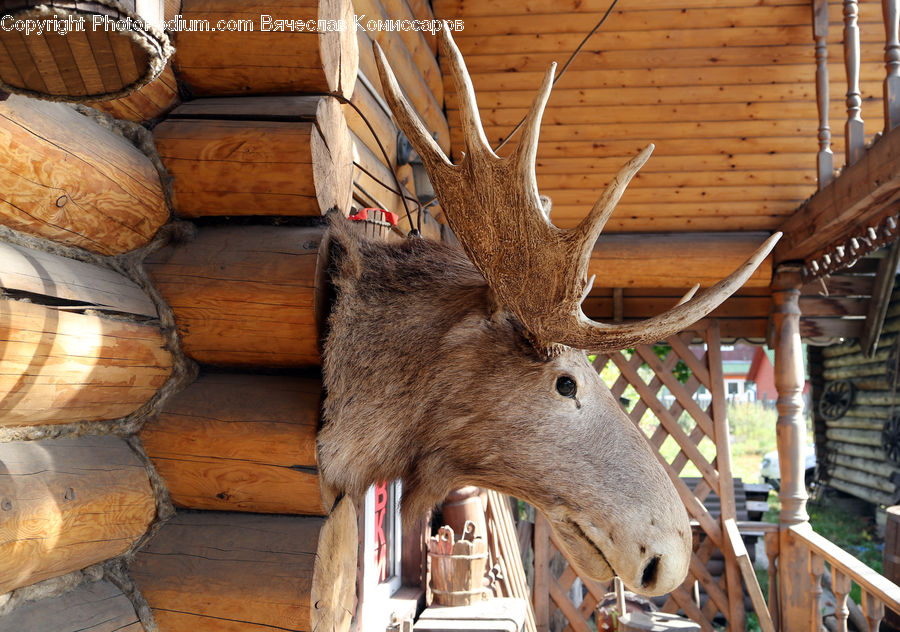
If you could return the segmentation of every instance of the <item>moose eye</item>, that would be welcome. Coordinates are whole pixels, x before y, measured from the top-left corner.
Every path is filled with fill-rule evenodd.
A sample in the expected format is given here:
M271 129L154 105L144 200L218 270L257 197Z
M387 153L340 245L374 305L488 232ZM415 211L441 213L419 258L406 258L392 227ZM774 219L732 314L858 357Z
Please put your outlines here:
M572 378L565 376L558 378L556 382L556 389L559 394L565 397L574 398L577 389L575 381Z

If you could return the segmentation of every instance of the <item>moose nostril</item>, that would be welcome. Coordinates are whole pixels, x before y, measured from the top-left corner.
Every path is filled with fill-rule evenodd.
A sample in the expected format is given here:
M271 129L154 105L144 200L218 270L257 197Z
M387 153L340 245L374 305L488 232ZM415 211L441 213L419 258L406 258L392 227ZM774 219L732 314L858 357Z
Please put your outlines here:
M643 588L648 588L655 583L658 573L659 568L660 556L655 556L649 560L644 568L641 578L641 584Z

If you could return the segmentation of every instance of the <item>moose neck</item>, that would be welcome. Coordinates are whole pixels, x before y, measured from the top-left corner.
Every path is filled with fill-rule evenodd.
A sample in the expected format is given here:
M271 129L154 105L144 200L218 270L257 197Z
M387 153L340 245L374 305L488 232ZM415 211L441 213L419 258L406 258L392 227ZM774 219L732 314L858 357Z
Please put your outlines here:
M326 481L338 490L358 496L374 481L404 479L404 515L422 515L456 485L469 467L466 452L453 454L451 434L477 422L470 405L453 412L453 402L447 402L448 372L453 372L441 350L464 342L454 338L471 336L467 323L482 329L488 321L491 295L482 277L458 248L418 239L391 244L366 240L337 220L331 230L331 279L336 292L325 345L324 378L327 395L324 408L324 424L318 438L320 466ZM495 323L489 327L507 327L513 335L511 324ZM480 351L465 341L472 354ZM465 383L478 377L460 376Z

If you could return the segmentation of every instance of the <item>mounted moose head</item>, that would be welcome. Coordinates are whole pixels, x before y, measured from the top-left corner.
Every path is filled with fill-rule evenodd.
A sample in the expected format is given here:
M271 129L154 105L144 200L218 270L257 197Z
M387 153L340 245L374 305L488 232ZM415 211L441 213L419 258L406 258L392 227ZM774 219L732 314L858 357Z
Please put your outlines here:
M586 277L591 250L604 224L631 178L650 155L651 145L622 168L583 222L571 231L555 228L543 211L537 189L535 163L540 121L556 68L550 67L523 127L521 142L508 158L500 159L489 147L478 115L473 87L459 51L445 28L439 37L441 52L451 71L459 97L466 155L454 166L442 152L405 99L379 47L375 51L385 95L397 121L424 162L449 223L465 250L418 239L392 245L360 238L341 220L332 224L332 279L337 292L324 352L324 425L318 436L319 465L326 493L362 494L374 481L403 479L404 519L419 518L456 487L472 484L492 488L526 500L544 512L563 545L582 571L599 580L618 574L629 588L645 594L663 594L680 585L687 571L692 545L685 506L641 433L628 418L588 360L586 351L605 352L666 338L708 314L746 281L778 240L774 235L739 269L712 288L658 316L639 323L603 324L586 319L580 307L592 284Z

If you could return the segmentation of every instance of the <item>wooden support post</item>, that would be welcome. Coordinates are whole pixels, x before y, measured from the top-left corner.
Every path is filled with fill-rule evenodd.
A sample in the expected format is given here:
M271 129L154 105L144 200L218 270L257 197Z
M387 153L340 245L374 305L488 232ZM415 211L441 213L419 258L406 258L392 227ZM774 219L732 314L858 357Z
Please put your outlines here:
M775 382L778 392L777 407L779 413L776 430L781 476L781 487L779 495L781 501L778 576L779 602L781 621L778 629L787 631L807 628L812 607L806 549L790 536L787 527L809 521L806 509L807 496L804 480L804 460L806 436L802 394L804 382L802 350L799 328L800 315L799 298L802 281L800 265L785 265L776 270L772 283L774 307L772 317L775 354Z
M860 63L860 39L858 23L858 0L844 0L843 4L844 24L844 58L847 81L847 87L846 100L848 117L845 126L845 136L846 166L851 165L864 155L865 147L864 123L861 117L862 98L859 85Z
M828 11L828 0L813 0L812 8L813 33L815 44L816 74L816 94L819 120L818 135L819 149L817 155L817 176L818 188L822 189L834 179L833 156L831 148L831 132L829 124L829 109L830 99L827 61Z
M175 506L199 509L248 511L263 513L306 514L321 515L325 513L320 496L315 454L315 435L319 418L321 387L320 380L289 377L207 373L168 401L158 417L147 422L140 434L146 452L165 481Z
M257 3L244 7L229 0L183 0L181 16L187 24L192 20L207 20L214 26L221 20L231 24L231 29L180 29L176 34L174 63L180 78L196 96L232 96L258 94L339 93L348 99L353 92L359 57L351 0L292 0L288 2ZM275 32L276 20L324 21L331 28ZM268 16L272 21L263 22L263 16ZM339 29L341 19L346 27Z
M145 467L123 439L108 435L63 439L0 443L0 593L74 571L123 553L146 531L156 514L156 504Z
M550 527L549 520L539 511L535 511L534 551L534 574L533 605L537 632L549 632L550 627L550 564L551 560Z
M228 366L254 366L279 367L318 366L321 362L318 346L319 326L324 320L325 269L318 254L325 229L276 226L204 227L192 243L169 245L146 259L145 266L155 285L174 312L184 352L198 362Z
M0 616L0 630L11 632L21 631L86 632L144 632L144 628L139 620L132 603L119 588L108 581L102 580L97 582L84 584L62 595L21 604L6 616Z
M350 135L339 103L334 98L307 96L303 97L272 97L199 99L176 108L166 120L154 129L154 137L161 159L173 178L173 207L178 214L185 217L240 215L319 216L333 208L348 214L352 187L352 151Z
M148 158L124 138L106 129L62 103L53 103L14 95L0 104L0 208L0 223L20 231L106 255L124 253L146 244L170 217L158 173Z
M900 123L900 33L900 2L896 0L882 0L882 10L885 32L885 52L886 76L883 84L884 132L886 133L895 127Z
M342 632L348 630L353 607L358 545L356 515L352 501L345 496L328 518L212 512L179 513L162 527L157 535L138 553L130 567L131 575L152 609L160 629L166 632L209 632L221 630L252 630L263 632L282 630Z

